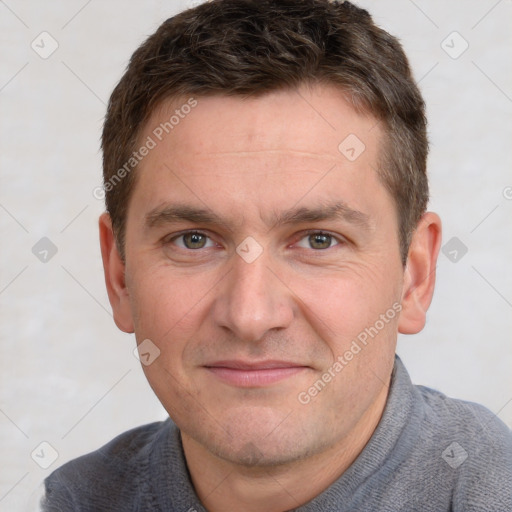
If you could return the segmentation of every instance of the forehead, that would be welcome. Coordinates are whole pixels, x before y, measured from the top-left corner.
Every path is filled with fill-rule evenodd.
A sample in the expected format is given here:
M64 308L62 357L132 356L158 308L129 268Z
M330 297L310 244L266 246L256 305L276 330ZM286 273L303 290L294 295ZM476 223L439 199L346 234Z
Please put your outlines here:
M338 146L351 134L359 139L351 138L357 145L356 150L369 149L365 156L371 157L380 135L381 126L373 116L357 112L347 100L345 92L335 85L319 84L310 86L304 85L295 89L285 89L247 98L236 96L213 95L209 96L184 96L163 101L152 113L142 132L143 137L155 132L156 139L162 138L163 145L172 146L173 141L180 146L180 151L198 155L230 154L261 151L284 150L295 151L305 158L309 156L338 160L344 150Z
M356 112L346 100L342 91L332 86L316 86L274 92L252 98L232 96L184 97L163 102L152 114L139 139L141 143L151 138L155 146L138 165L135 192L148 211L162 203L187 197L207 208L255 205L261 218L263 206L273 211L290 208L304 197L338 200L364 211L365 204L376 203L374 194L388 195L377 176L380 140L382 136L380 124L371 116Z

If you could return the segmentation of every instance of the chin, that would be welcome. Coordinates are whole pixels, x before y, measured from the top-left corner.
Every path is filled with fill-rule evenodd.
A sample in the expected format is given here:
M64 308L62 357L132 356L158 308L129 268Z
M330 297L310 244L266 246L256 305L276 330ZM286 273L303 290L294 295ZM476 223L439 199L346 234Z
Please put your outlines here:
M319 446L319 429L311 428L305 429L306 425L297 422L297 414L279 411L252 410L250 414L246 412L236 418L232 415L224 415L222 424L205 423L209 428L197 428L197 423L192 429L188 431L188 435L214 455L233 464L248 467L268 467L288 464L304 458L322 450L323 446Z
M271 443L255 439L253 442L247 442L244 444L234 444L220 445L209 447L210 451L220 458L234 464L248 468L261 467L270 467L290 464L307 456L307 454L297 442L293 443L289 446L278 441Z

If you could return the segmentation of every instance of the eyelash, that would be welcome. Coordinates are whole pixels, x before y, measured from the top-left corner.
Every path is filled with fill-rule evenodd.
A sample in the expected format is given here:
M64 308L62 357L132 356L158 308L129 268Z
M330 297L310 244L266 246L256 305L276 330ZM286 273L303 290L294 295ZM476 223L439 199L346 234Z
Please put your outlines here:
M307 230L302 232L300 238L296 239L294 244L312 235L326 235L332 238L333 241L337 242L337 243L325 249L317 249L309 248L315 252L323 252L333 248L339 245L342 245L346 243L346 241L343 237L335 235L326 231L318 230ZM176 235L171 238L167 238L163 240L165 246L166 245L175 241L178 239L191 234L195 234L203 236L213 241L211 237L204 232L195 230L189 230ZM189 249L185 247L180 247L178 248L190 252L197 252L205 248L193 249ZM206 247L207 249L212 247Z

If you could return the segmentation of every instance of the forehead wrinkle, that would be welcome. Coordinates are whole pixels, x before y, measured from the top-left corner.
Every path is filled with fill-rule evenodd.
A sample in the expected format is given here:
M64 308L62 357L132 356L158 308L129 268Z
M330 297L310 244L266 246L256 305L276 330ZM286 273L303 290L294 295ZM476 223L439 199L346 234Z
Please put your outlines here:
M317 159L326 159L334 161L338 161L340 159L338 155L326 153L316 153L294 150L272 149L259 149L261 150L229 151L199 152L193 154L199 154L211 157L231 155L234 156L251 156L255 154L264 154L289 155L293 155Z

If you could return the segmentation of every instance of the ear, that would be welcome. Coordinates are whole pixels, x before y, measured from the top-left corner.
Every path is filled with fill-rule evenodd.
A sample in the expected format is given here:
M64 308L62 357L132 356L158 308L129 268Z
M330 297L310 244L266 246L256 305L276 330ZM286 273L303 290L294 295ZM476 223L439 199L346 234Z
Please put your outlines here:
M134 328L129 299L129 294L125 284L125 265L122 260L118 251L112 227L111 219L108 213L103 213L99 219L99 224L100 242L106 286L109 298L113 311L114 320L119 329L127 333L134 333Z
M398 325L398 331L403 334L414 334L420 332L424 327L426 319L426 313L429 307L434 293L437 259L441 243L441 221L438 215L428 211L421 218L411 240L404 276L402 292L402 308Z

